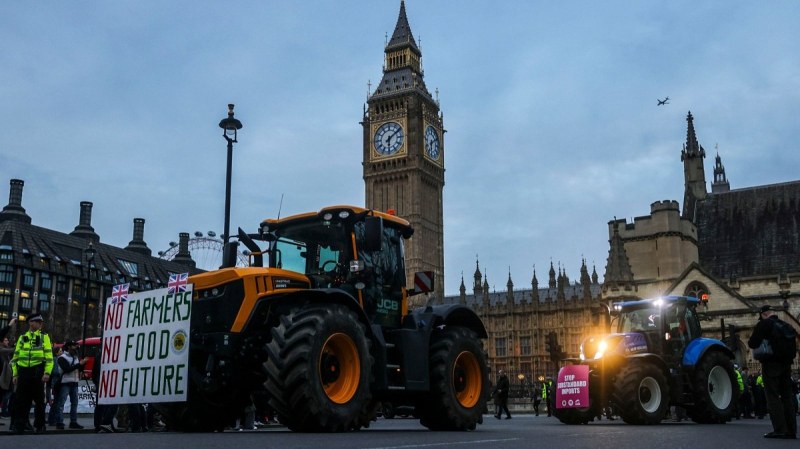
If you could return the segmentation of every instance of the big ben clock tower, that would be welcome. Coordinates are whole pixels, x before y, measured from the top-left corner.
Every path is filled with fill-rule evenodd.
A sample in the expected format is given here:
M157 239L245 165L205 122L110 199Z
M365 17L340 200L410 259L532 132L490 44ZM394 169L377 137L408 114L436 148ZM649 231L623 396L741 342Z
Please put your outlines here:
M397 215L409 221L416 232L406 243L406 262L407 286L413 287L413 274L418 271L433 271L435 275L434 293L440 300L444 295L443 199L444 175L444 135L443 118L437 101L433 98L425 85L421 65L421 52L414 39L407 19L404 1L401 1L399 16L393 33L385 48L385 59L382 79L368 99L362 123L364 135L363 152L363 174L366 192L366 207L382 211L395 210Z

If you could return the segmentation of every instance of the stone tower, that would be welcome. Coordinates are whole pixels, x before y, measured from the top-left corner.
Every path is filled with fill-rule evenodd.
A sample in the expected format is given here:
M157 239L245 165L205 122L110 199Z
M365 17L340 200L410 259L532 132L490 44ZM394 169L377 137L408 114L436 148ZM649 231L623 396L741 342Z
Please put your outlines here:
M413 287L413 274L418 271L433 271L435 275L434 292L439 299L444 297L443 206L444 168L444 135L443 118L437 100L432 97L424 82L420 50L413 36L407 19L404 1L401 1L399 16L393 33L386 45L382 79L368 98L363 117L363 173L366 195L366 207L382 211L394 210L397 215L409 221L414 229L414 234L406 243L406 262L407 286Z

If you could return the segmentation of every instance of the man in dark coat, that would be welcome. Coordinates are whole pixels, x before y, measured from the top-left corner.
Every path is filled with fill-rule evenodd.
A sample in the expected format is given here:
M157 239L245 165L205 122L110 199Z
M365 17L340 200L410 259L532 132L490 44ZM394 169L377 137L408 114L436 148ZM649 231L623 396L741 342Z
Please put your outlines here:
M762 364L762 370L764 387L770 419L773 426L773 431L763 435L765 438L796 439L797 429L795 403L795 399L792 393L791 366L795 353L789 357L781 357L774 355L759 358ZM748 342L748 346L753 349L759 348L764 340L769 340L773 347L777 347L774 341L777 335L775 329L780 321L768 304L761 308L759 319Z
M497 395L498 407L495 416L499 420L504 411L506 415L506 419L511 419L511 415L508 406L509 380L503 370L498 370L498 379L495 394Z

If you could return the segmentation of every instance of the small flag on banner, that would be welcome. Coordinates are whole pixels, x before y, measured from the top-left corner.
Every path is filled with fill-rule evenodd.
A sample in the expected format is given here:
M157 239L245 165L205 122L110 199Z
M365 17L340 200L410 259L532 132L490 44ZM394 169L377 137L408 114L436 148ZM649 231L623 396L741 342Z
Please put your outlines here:
M113 286L112 291L111 299L111 303L114 304L125 302L128 298L129 289L130 283L124 283L126 284L121 284Z
M187 289L188 277L188 273L183 273L181 274L171 274L169 278L168 285L168 294L173 294L181 292L185 292Z

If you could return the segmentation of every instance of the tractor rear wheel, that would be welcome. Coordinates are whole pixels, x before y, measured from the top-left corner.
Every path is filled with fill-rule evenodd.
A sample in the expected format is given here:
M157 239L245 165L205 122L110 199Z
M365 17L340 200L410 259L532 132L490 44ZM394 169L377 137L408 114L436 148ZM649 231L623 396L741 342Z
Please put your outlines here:
M487 368L486 359L479 340L472 330L456 326L446 326L441 330L436 330L431 339L430 358L429 362L431 392L416 408L416 413L420 418L421 424L432 430L474 430L477 424L482 422L482 413L486 406Z
M631 361L620 369L616 377L611 398L624 422L631 424L643 424L647 425L660 423L669 408L669 389L665 374L660 368L652 363L638 361Z
M368 426L373 406L370 393L369 380L373 362L369 350L369 343L363 326L352 311L341 305L331 304L317 305L311 304L291 311L280 317L278 325L272 329L272 341L265 346L269 358L263 365L268 378L265 385L270 395L269 403L276 411L281 422L292 430L315 432L337 432L353 430Z
M722 424L733 418L738 400L738 381L735 374L732 360L722 353L717 351L707 353L697 365L692 378L694 395L694 405L687 410L687 414L694 422L708 424Z

